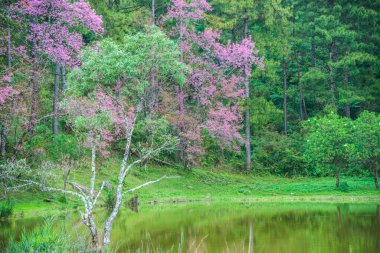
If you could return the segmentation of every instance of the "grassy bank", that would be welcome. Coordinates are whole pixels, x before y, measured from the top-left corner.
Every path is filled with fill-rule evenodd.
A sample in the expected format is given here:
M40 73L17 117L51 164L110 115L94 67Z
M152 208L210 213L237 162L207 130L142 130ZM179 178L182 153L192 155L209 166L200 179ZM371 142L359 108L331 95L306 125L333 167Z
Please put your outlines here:
M181 178L166 179L142 189L125 198L129 198L138 193L141 204L153 203L195 201L284 201L345 202L373 202L380 203L380 192L374 190L373 178L347 177L341 177L341 183L343 187L338 191L335 187L335 179L326 177L322 178L307 178L303 177L287 178L272 176L257 176L236 174L224 172L215 173L208 170L195 169L191 172L162 167L148 168L136 168L127 177L125 188L132 188L145 182L159 178L163 176L179 175ZM15 200L15 216L43 215L51 213L69 211L81 206L81 202L68 196L65 204L63 196L47 192L41 192L37 189L31 189L27 191L17 192L12 195ZM98 174L98 184L103 180L113 182L117 173L117 167L104 164ZM84 168L73 172L69 180L85 185L89 185L89 170ZM57 187L64 185L59 180L55 183Z

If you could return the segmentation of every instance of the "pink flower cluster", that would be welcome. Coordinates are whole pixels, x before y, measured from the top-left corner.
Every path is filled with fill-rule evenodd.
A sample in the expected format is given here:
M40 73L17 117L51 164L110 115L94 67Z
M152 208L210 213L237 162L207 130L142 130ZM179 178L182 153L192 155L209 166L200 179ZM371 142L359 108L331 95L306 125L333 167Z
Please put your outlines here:
M195 20L203 19L204 15L205 12L213 10L209 4L206 0L193 0L189 3L186 2L188 1L183 0L172 0L172 2L169 8L168 9L168 16L169 18L178 19L183 19L183 18Z
M132 106L126 110L123 104L119 103L117 98L113 97L103 90L99 85L94 94L93 98L85 97L87 98L72 98L67 101L65 108L69 116L74 122L82 117L86 122L85 129L81 129L88 135L85 141L86 146L91 147L95 144L97 148L103 155L107 155L108 153L107 149L112 142L128 137L136 116L134 107Z
M240 134L242 117L242 110L238 105L239 100L244 99L245 91L253 66L263 67L263 58L258 57L254 42L249 38L245 38L239 43L229 43L225 45L219 42L220 38L220 32L207 28L202 32L196 32L191 23L204 18L204 13L211 10L211 6L204 0L187 2L180 0L172 0L172 4L169 8L167 19L173 19L177 21L177 34L181 34L180 45L184 60L191 68L186 86L177 95L179 103L179 113L175 123L178 129L191 145L187 145L188 152L200 151L199 145L201 136L200 129L206 129L213 136L220 141L222 147L228 146L237 148L237 144L243 141ZM197 115L189 115L185 109L185 98L196 100ZM189 106L194 106L194 101L189 101Z
M0 87L0 106L1 106L6 102L11 99L15 96L19 94L19 92L15 90L10 86L5 86L7 87Z
M98 34L103 33L102 20L90 6L88 2L81 0L77 2L71 3L67 0L21 0L13 6L12 11L16 14L16 18L21 21L23 20L22 16L26 16L25 19L30 21L30 31L29 38L37 48L38 51L47 55L55 62L65 65L74 66L80 63L77 57L79 53L80 49L83 45L82 36L74 28L84 27Z

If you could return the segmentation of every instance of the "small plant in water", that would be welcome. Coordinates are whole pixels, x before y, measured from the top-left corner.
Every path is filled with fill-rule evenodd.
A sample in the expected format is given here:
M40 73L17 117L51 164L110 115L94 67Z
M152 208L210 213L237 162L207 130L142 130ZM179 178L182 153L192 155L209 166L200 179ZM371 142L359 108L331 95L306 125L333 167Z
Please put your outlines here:
M12 215L14 207L14 203L12 199L8 198L4 201L1 201L0 204L0 218L7 218Z

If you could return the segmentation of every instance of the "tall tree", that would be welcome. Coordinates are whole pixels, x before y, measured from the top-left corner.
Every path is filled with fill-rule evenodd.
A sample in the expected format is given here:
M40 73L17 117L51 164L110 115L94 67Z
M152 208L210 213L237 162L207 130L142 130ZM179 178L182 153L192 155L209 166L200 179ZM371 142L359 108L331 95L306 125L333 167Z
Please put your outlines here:
M72 3L66 0L55 1L51 0L41 2L36 0L21 0L12 7L13 13L17 14L17 19L21 22L26 21L28 26L29 33L27 39L32 43L31 48L32 68L31 74L32 92L30 118L28 129L31 136L33 136L36 123L37 110L39 102L39 94L40 90L39 77L39 70L41 58L40 54L46 55L52 61L57 64L56 71L56 79L54 91L53 110L53 131L56 136L58 129L57 109L58 111L58 94L55 93L58 85L58 64L70 66L75 66L79 64L77 57L81 48L84 44L81 36L74 28L86 27L87 29L99 34L103 32L101 17L97 15L91 8L88 2L84 1L80 1Z

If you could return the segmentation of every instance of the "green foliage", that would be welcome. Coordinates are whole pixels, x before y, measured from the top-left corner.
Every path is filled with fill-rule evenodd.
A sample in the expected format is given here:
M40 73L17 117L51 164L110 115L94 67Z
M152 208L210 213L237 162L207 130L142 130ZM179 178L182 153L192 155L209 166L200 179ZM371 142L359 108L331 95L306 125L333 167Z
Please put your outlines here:
M341 183L340 182L339 191L347 193L350 192L350 188L347 182L345 181Z
M106 209L111 210L114 208L116 201L116 196L114 191L110 190L106 190L105 192L106 194L104 203L106 208Z
M14 205L15 205L13 200L9 198L8 198L4 201L0 201L0 218L7 218L11 216L14 210Z
M276 107L272 101L268 101L262 97L258 97L253 100L250 106L251 117L250 117L252 126L253 125L254 129L253 133L256 135L261 132L269 130L270 131L274 131L282 129L283 113L280 109L276 108Z
M292 136L288 137L278 133L274 132L267 131L257 138L253 144L253 157L256 164L256 168L260 171L267 171L273 174L278 174L288 176L292 176L296 174L306 175L310 173L304 168L307 168L303 160L302 154L299 149L296 148L302 144Z
M152 71L156 70L157 77L159 81L173 80L179 83L184 83L183 71L186 69L179 63L179 50L176 44L168 38L165 34L155 27L148 27L145 32L141 32L134 35L127 35L118 43L110 39L106 39L96 46L96 50L89 48L85 51L81 59L83 62L82 66L72 71L68 78L69 90L76 94L86 94L94 90L101 80L102 85L115 85L118 81L122 82L125 87L122 92L129 96L135 96L141 94L149 84Z
M351 158L358 161L363 164L366 165L373 163L378 163L380 159L380 115L366 111L363 111L360 115L354 122L353 124L355 140L355 149L351 153Z
M308 120L305 124L306 138L304 158L308 162L318 165L334 165L336 169L346 167L350 157L350 153L353 148L353 142L352 121L349 119L340 117L333 113L331 113L326 116Z
M42 227L37 228L30 233L28 233L24 230L22 233L20 241L18 242L11 240L6 252L9 253L38 252L64 252L69 249L70 244L65 237L58 234L56 230L53 229L53 222L51 219L47 219Z
M57 200L61 203L66 204L67 203L67 199L66 195L62 195L58 196Z

